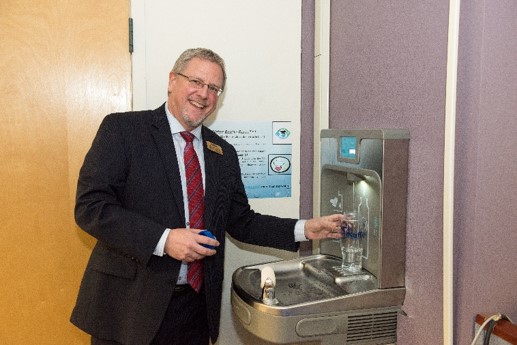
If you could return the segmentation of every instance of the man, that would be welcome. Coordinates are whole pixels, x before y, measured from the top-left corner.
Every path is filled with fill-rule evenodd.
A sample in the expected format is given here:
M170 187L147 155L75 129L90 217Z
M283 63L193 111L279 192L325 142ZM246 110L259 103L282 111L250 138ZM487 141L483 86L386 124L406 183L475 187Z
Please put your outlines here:
M302 221L259 214L250 209L241 179L237 154L234 148L201 123L217 108L218 97L225 87L226 77L224 61L209 49L189 49L179 57L169 75L167 102L156 110L111 114L104 119L79 174L75 215L78 225L97 239L83 278L76 305L71 317L73 323L92 336L92 344L162 345L181 344L207 345L210 337L214 344L218 338L222 288L225 232L243 242L295 251L300 240L338 237L343 215L335 215ZM203 229L209 229L217 239L198 234Z

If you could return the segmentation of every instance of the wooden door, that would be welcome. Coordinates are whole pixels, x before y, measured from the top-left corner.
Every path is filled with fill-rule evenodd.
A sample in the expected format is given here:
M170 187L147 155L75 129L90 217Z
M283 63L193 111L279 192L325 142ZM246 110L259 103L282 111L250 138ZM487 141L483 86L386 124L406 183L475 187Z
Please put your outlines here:
M77 177L81 163L102 118L109 112L129 110L131 103L130 85L131 73L130 56L128 52L128 30L129 0L96 1L60 0L31 1L27 0L1 0L0 5L0 25L2 32L0 43L0 233L0 344L50 344L89 344L89 338L68 322L75 301L81 277L94 240L76 227L73 217L73 209Z

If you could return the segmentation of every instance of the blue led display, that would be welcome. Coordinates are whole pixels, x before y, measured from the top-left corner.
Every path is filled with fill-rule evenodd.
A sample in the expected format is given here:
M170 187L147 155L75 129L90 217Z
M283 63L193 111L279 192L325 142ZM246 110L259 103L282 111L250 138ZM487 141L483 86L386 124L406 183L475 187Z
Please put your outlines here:
M357 146L356 137L354 136L343 136L342 138L341 136L340 155L341 158L352 159L356 159L357 155Z

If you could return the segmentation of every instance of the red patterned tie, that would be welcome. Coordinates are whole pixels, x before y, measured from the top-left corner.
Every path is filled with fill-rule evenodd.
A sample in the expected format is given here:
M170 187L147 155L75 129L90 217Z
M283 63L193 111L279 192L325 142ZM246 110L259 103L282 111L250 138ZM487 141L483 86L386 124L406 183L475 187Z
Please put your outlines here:
M184 151L184 160L186 175L187 194L188 198L189 218L190 228L203 229L204 225L204 194L201 170L197 155L194 149L193 144L194 135L189 132L180 132L186 143ZM197 260L188 264L187 281L197 293L201 288L203 281L202 260Z

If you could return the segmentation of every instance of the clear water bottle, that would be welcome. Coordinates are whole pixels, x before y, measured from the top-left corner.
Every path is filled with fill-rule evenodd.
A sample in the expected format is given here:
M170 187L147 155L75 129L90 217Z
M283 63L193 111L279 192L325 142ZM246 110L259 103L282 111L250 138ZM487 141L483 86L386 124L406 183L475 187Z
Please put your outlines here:
M360 197L360 204L358 205L357 214L358 225L359 229L358 228L359 234L360 244L364 251L367 250L367 243L369 228L370 210L369 212L368 197ZM367 256L367 254L363 251L363 255Z
M343 222L342 229L341 249L342 255L342 268L344 272L356 273L362 271L362 255L363 249L359 223L356 213L349 213L347 216L347 220Z

